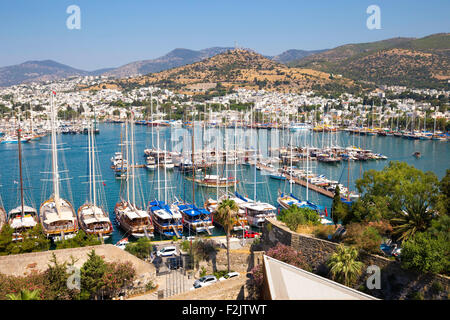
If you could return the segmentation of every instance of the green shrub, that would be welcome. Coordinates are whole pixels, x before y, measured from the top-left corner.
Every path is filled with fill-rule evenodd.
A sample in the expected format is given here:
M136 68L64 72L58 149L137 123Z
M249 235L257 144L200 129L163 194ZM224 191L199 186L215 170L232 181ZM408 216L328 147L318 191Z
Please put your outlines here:
M449 273L449 244L441 237L436 238L427 233L417 233L412 238L405 242L403 244L401 255L402 267L409 269L413 269L425 273Z
M439 282L438 281L434 281L431 286L433 292L437 294L438 293L442 292L444 290L443 285Z

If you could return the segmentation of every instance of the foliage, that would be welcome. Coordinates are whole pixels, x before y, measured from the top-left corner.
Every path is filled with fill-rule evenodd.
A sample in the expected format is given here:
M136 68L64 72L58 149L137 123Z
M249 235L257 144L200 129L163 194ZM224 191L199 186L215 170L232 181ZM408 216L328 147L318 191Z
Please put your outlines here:
M112 263L106 263L106 269L100 281L102 285L101 289L102 297L112 298L117 296L121 290L131 284L136 274L135 270L130 262L120 263L114 262Z
M439 197L438 204L438 208L439 212L443 215L445 214L449 215L450 213L450 169L446 169L446 174L442 179L439 184L439 188L441 193Z
M353 247L347 247L342 244L337 247L336 252L332 254L330 258L327 262L327 266L330 268L330 272L332 279L348 286L352 285L357 279L361 273L364 263L357 261L358 255L358 250Z
M58 263L54 252L47 269L43 274L45 279L46 295L46 299L53 300L70 300L75 298L79 292L77 290L68 288L67 283L69 276L67 272L67 268L68 264L66 262L62 263ZM72 257L72 266L75 262Z
M210 255L217 253L218 249L218 245L212 240L195 240L192 245L195 257L199 260L208 260L210 257Z
M207 272L205 267L203 266L202 265L200 273L200 277L202 277L206 276Z
M328 240L329 240L329 235L333 235L335 231L335 226L331 225L318 225L314 228L313 232L314 236L321 239Z
M441 236L435 237L427 232L421 232L416 234L411 238L403 243L401 258L402 266L408 269L413 269L425 273L443 273L448 274L450 270L450 263L449 259L450 253L450 243L446 241Z
M303 269L310 269L308 265L304 260L301 254L301 252L296 250L289 246L283 245L282 243L278 243L275 247L269 249L266 254L271 257L275 259L279 260L288 264L290 264Z
M319 214L315 211L311 209L307 208L300 208L293 204L289 209L283 209L278 217L278 219L285 223L292 231L296 231L299 225L303 225L305 224L312 225L316 225L320 224L320 218Z
M343 240L344 244L353 245L360 250L362 250L368 253L381 253L380 246L382 242L382 238L380 234L376 228L367 224L359 223L350 223L346 228L346 232Z
M340 221L344 221L349 211L348 206L341 201L341 198L339 186L337 186L335 192L335 194L333 198L332 207L332 216L333 222L337 225Z
M5 224L0 233L0 255L18 254L48 250L50 246L50 241L46 237L42 230L42 226L38 224L31 229L23 233L23 241L13 241L13 234L14 230L7 224Z
M88 259L83 265L81 269L81 291L82 298L92 298L96 299L100 290L103 286L101 279L106 272L107 266L104 260L100 256L96 255L93 249L88 255Z
M401 240L405 240L412 236L416 232L425 231L429 226L432 219L432 211L436 204L438 199L438 180L435 174L431 172L423 172L403 162L391 162L381 171L370 170L364 173L363 179L357 180L356 184L359 192L363 195L359 201L352 206L352 221L378 221L382 219L387 219L394 227L394 234L397 234Z
M41 300L39 295L40 291L39 290L35 290L31 291L27 289L24 289L19 292L20 293L14 294L8 294L7 297L10 300Z
M90 235L86 234L83 230L80 229L74 237L70 239L66 239L61 241L56 242L56 249L74 248L79 247L83 247L88 246L97 245L101 244L101 241L94 235Z
M132 243L131 242L126 245L125 250L126 251L134 255L139 258L144 260L150 257L152 246L151 242L148 238L144 237L140 238L136 242Z

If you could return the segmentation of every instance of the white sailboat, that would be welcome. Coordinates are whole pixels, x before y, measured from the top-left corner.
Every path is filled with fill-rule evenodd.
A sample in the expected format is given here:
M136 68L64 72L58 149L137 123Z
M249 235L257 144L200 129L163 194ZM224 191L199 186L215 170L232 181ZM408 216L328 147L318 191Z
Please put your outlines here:
M116 205L114 211L117 221L121 228L129 234L137 238L144 237L144 236L148 238L153 237L154 233L154 227L150 216L147 211L137 206L136 201L135 172L134 149L134 133L133 126L134 122L133 111L129 121L131 129L131 143L129 143L128 132L128 122L125 127L126 135L126 139L125 143L126 147L126 183L122 184L125 188L125 197L122 192L120 196L120 200ZM129 154L131 152L131 165L130 167ZM130 181L131 183L131 195L130 192ZM129 150L131 144L131 151Z
M14 229L13 236L13 240L19 240L23 239L22 233L29 229L35 227L39 222L38 214L36 209L30 206L25 205L24 192L23 183L22 162L22 158L21 135L22 131L19 122L19 127L17 131L18 142L19 166L19 172L20 202L19 206L11 210L8 214L8 223L10 227Z
M96 160L96 152L94 134L94 126L91 124L90 128L88 128L88 158L89 166L88 164L89 172L89 196L87 201L77 211L80 226L85 232L87 234L95 235L101 238L106 239L110 236L113 231L112 224L106 211L105 211L104 206L98 205L99 193L99 189L96 184L102 181L97 181ZM97 176L101 178L101 174Z
M74 237L78 230L78 223L76 215L72 205L70 202L60 197L60 178L58 164L58 156L56 136L56 111L53 102L53 96L56 92L52 92L51 97L51 131L52 173L53 193L48 200L41 204L40 209L40 219L44 232L48 237L52 237L55 241L62 240Z

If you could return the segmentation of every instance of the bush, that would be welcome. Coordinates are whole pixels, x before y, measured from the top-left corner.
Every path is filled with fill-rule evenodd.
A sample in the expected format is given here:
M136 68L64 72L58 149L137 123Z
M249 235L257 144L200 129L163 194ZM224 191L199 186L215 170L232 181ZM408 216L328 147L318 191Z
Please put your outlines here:
M439 282L438 281L434 281L431 286L433 292L437 294L443 291L444 289L443 285Z
M321 239L328 240L329 240L328 236L331 235L333 235L335 231L335 227L332 225L317 225L313 231L314 236Z
M441 273L448 274L450 265L449 260L449 243L447 242L441 237L436 238L428 233L417 233L414 237L403 243L403 246L401 254L401 260L403 268L412 269L425 273Z
M360 250L362 250L368 253L380 253L381 251L380 246L382 242L382 238L378 231L375 227L362 223L350 223L346 228L346 232L343 240L344 244L353 245Z
M307 208L300 208L294 205L287 209L283 209L281 213L278 217L278 219L286 224L291 231L296 231L299 225L303 225L307 224L312 225L316 225L320 224L320 218L319 214L315 211Z
M152 246L151 241L147 238L144 237L139 239L136 242L132 243L128 243L125 248L125 252L126 251L134 255L139 258L144 260L150 257L151 252L152 250Z
M65 240L55 242L56 248L57 249L73 248L89 246L96 245L100 245L101 241L94 235L90 235L86 234L83 230L79 230L77 233L73 238Z
M196 256L199 261L204 260L208 260L210 256L210 255L214 254L218 252L219 248L218 244L215 241L211 240L196 240L193 244L194 255Z

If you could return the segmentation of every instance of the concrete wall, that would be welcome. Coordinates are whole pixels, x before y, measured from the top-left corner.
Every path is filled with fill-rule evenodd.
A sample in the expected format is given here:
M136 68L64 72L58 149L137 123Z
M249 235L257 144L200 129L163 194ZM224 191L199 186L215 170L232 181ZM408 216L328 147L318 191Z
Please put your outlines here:
M450 278L439 275L426 275L407 270L402 269L400 263L381 256L365 254L361 254L360 259L365 265L364 271L354 288L363 290L364 292L381 299L405 299L410 298L412 294L421 291L425 299L448 299L448 290L450 287ZM311 268L313 272L323 276L328 276L328 268L324 265L339 244L332 242L316 238L308 235L304 235L293 232L283 223L274 219L268 219L264 225L262 238L261 240L262 246L265 251L275 246L278 242L291 247L299 251L301 255ZM371 265L375 265L379 267L381 271L381 289L374 289L370 290L366 288L366 279L371 275L366 273L367 267ZM444 290L440 292L436 292L432 290L432 283L437 282L443 286Z

